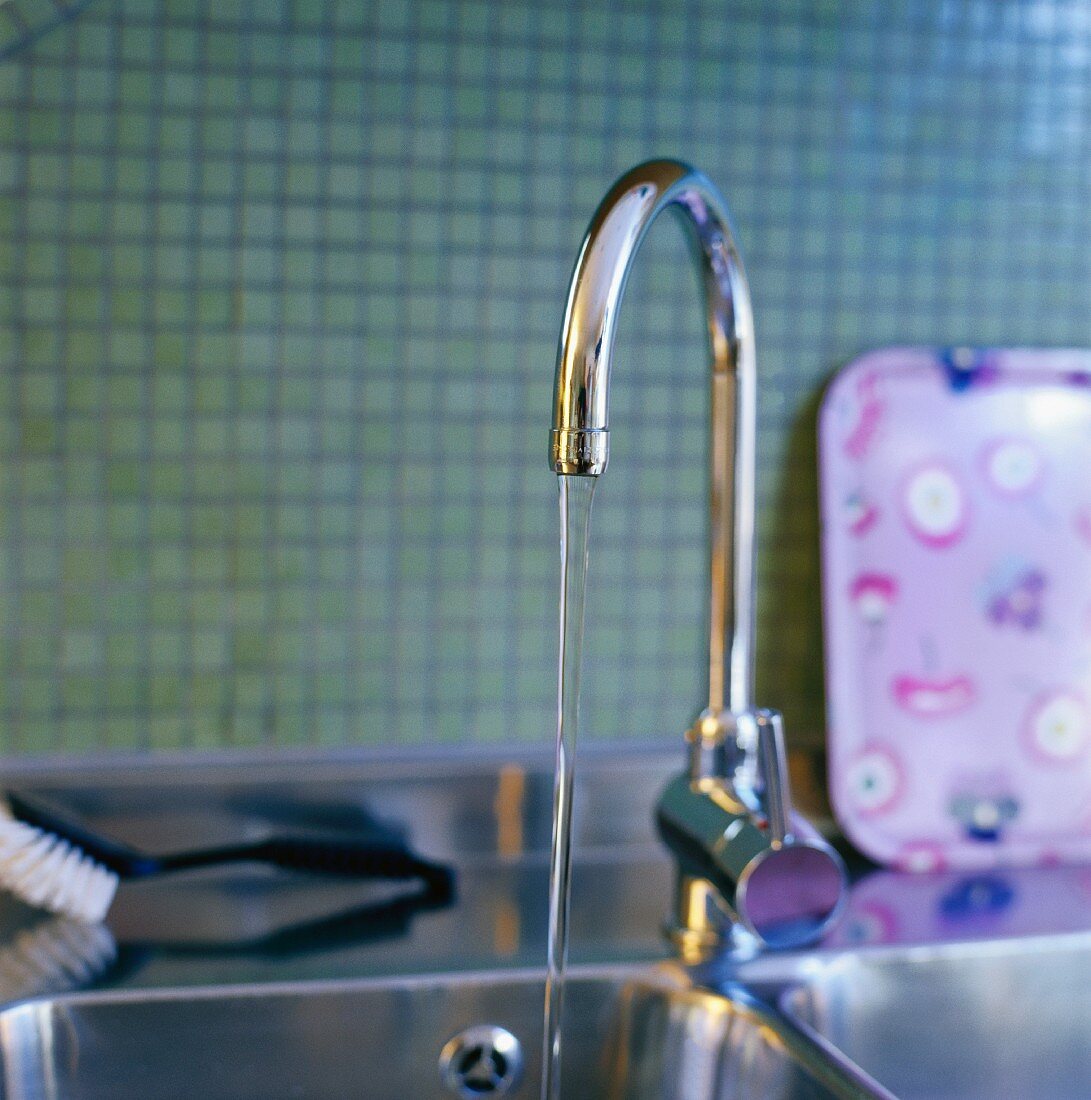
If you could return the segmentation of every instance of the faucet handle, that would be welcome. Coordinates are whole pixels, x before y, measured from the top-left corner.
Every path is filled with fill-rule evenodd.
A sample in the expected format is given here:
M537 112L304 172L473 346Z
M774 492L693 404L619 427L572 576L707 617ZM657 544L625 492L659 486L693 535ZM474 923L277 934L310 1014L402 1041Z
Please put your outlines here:
M780 843L792 836L792 804L782 716L778 711L762 708L756 708L738 712L703 712L687 735L691 748L691 777L695 780L712 777L726 779L736 796L767 829L771 840Z
M757 733L757 745L761 786L761 803L767 819L770 838L774 843L782 843L791 836L791 803L790 784L783 728L783 720L780 712L764 709L751 712Z

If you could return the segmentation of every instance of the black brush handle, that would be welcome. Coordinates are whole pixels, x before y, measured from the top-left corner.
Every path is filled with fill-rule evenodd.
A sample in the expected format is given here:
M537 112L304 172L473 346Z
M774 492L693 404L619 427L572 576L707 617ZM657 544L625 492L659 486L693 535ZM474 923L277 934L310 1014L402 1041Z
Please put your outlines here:
M70 842L96 861L127 880L200 867L239 863L265 863L285 869L355 878L378 878L402 881L419 879L438 902L453 896L454 872L450 867L419 858L395 842L353 840L346 838L276 837L173 854L161 855L146 853L96 833L37 796L12 791L6 796L16 818Z
M284 869L354 878L378 878L396 880L420 879L436 896L447 896L452 890L454 876L450 868L418 857L400 847L379 843L363 843L337 838L275 837L251 842L159 857L159 872L170 872L199 867L248 862L267 863Z

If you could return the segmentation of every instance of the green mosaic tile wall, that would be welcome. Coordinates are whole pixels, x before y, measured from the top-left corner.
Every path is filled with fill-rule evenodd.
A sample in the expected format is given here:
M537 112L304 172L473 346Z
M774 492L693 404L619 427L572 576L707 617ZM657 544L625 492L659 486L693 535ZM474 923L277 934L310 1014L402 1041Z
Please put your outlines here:
M820 743L822 703L812 439L816 394L833 369L865 348L893 341L1067 344L1091 343L1090 12L1077 0L864 2L424 0L256 2L93 0L69 19L63 6L8 0L0 45L0 751L11 754L551 738L557 559L555 487L545 462L554 349L567 278L584 225L603 190L624 167L655 153L692 159L723 187L735 214L753 283L762 370L760 459L761 539L759 683L762 702L784 708L796 744ZM654 232L624 316L615 393L613 463L597 494L589 617L588 736L675 737L701 699L703 377L701 324L680 241L670 227ZM686 428L676 468L666 468L665 422Z

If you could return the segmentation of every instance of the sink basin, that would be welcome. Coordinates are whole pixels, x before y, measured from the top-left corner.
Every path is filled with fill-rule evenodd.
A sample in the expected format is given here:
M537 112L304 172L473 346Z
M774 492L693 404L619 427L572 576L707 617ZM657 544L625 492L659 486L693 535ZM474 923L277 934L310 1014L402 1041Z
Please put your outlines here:
M759 961L749 972L750 983L765 1002L776 1005L785 1018L869 1080L874 1094L908 1100L1039 1100L1074 1100L1086 1097L1091 1076L1091 934L1081 933L1000 941L871 948L796 959Z
M536 1096L539 1082L543 987L540 973L499 972L448 977L284 985L280 988L81 993L17 1005L0 1013L3 1095L10 1100L116 1100L121 1097L269 1100L273 1098L418 1098L497 1095ZM566 995L563 1094L566 1100L605 1098L612 1100L751 1100L855 1096L806 1039L783 1041L762 1014L691 988L677 971L577 970ZM511 1067L511 1052L482 1077L480 1050L460 1068L472 1074L460 1094L440 1081L440 1050L461 1031L477 1025L496 1025L517 1037L526 1062L522 1083L506 1093L495 1085Z
M455 864L459 875L458 904L347 938L323 934L294 952L267 949L269 934L354 908L371 899L370 884L239 871L126 884L108 918L123 962L90 986L3 1007L7 975L0 973L0 1093L8 1100L142 1097L214 1100L448 1098L438 1064L445 1045L469 1027L495 1024L520 1041L526 1066L514 1097L538 1097L543 996L539 963L545 956L552 763L518 762L277 763L240 772L223 766L101 775L34 773L34 783L106 833L168 851L193 842L219 843L288 821L316 828L354 828L371 819L400 826L422 854ZM564 1016L564 1100L772 1100L798 1098L1067 1098L1087 1095L1091 1071L1091 936L1086 869L1041 868L989 877L872 873L855 884L842 926L816 951L719 960L694 983L662 959L661 927L674 871L652 831L653 799L678 766L675 753L625 757L587 753L579 772L572 923L574 968ZM6 912L0 900L0 947L30 914Z

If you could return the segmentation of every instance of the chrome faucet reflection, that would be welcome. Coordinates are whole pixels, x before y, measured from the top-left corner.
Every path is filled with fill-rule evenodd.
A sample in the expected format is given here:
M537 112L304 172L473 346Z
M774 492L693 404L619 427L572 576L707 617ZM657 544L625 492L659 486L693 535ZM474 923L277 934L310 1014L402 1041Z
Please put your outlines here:
M652 222L667 208L680 216L701 274L708 326L711 384L710 489L710 586L708 704L686 736L691 750L688 771L666 787L657 811L660 834L679 860L678 888L671 934L685 958L696 961L717 948L732 921L768 946L797 946L818 938L840 911L846 873L839 856L791 812L780 716L753 706L756 364L749 288L723 200L710 182L687 164L659 159L638 166L619 179L596 210L581 248L572 279L561 334L556 378L551 461L559 475L598 476L606 470L609 455L608 392L618 313L633 260Z

